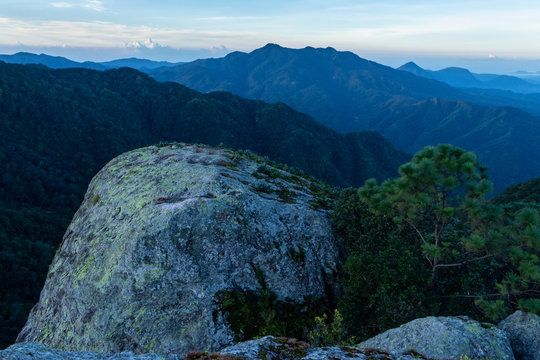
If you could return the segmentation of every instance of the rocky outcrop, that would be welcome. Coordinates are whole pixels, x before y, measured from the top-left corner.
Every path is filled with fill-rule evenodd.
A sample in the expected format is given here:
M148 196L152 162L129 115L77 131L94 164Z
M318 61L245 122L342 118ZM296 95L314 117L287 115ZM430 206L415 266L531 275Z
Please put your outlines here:
M181 360L184 358L176 355L167 355L145 354L136 355L129 351L111 355L102 354L90 352L68 352L48 347L42 344L29 342L31 343L17 343L0 352L0 359L13 360L99 360Z
M530 313L520 311L516 311L498 324L499 328L505 331L510 339L516 360L540 360L540 316Z
M332 296L339 260L327 211L323 210L324 198L318 193L322 188L314 182L277 168L259 163L260 159L243 153L179 144L170 144L131 151L112 160L93 179L83 201L66 233L62 244L50 267L41 295L17 341L38 342L61 350L107 353L130 351L136 354L158 351L163 354L185 355L190 350L217 350L234 342L234 335L221 308L217 294L224 291L259 291L263 288L276 294L278 300L296 304Z
M306 343L292 339L268 336L260 339L243 342L221 350L220 354L233 356L236 358L254 360L281 359L324 360L332 359L337 360L408 360L418 359L418 353L407 351L399 353L390 353L386 351L368 348L351 347L345 346L320 347L312 348Z
M218 353L211 353L200 351L192 351L185 357L172 354L167 355L145 354L137 355L129 351L111 355L87 352L67 352L49 348L42 344L32 343L21 343L13 345L0 353L0 359L19 360L71 360L75 359L90 360L225 360L262 360L275 359L285 360L289 359L306 360L414 360L422 359L431 360L412 351L399 354L373 349L366 349L354 347L335 347L311 348L305 343L294 339L267 337L240 343L222 350Z
M449 359L454 358L458 359L462 356L466 356L470 359L496 359L501 360L514 358L510 344L505 332L492 325L484 325L465 317L428 317L414 320L399 327L387 331L363 342L358 346L382 349L393 352L400 352L412 349L427 357Z

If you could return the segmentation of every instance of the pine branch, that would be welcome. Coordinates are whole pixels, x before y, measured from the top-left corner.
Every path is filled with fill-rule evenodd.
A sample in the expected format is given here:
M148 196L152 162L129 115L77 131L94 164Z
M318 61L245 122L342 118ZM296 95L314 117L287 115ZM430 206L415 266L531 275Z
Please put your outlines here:
M468 263L469 263L485 259L494 256L493 254L489 254L487 255L486 255L468 260L464 261L460 263L444 264L438 264L434 267L453 267L462 266Z

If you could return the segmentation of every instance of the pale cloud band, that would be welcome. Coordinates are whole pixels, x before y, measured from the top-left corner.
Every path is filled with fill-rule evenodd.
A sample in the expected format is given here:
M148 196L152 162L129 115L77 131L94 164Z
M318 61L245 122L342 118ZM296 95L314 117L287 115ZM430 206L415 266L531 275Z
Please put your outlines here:
M274 0L271 5L246 5L234 0L226 7L214 0L195 5L192 1L181 2L166 0L143 4L142 2L95 0L59 1L46 3L54 17L36 10L33 19L28 15L0 17L0 46L19 43L38 46L60 46L64 44L74 47L123 47L128 44L150 38L166 47L199 49L225 46L236 50L250 50L270 42L292 47L317 46L332 46L341 50L393 52L416 54L420 53L452 56L487 57L490 53L498 56L540 58L540 48L534 45L540 43L540 7L527 0L516 0L510 6L500 0L482 1L461 1L446 3L412 0L405 5L399 1L383 0L375 2L337 0L312 2L323 6L299 6L306 2Z
M75 5L71 3L61 2L52 2L54 3L50 3L50 5L56 8L71 8L75 7Z
M196 48L218 46L225 43L241 43L251 34L247 32L240 33L227 31L207 31L184 29L163 29L147 26L130 26L106 22L42 21L35 21L29 22L21 20L6 18L0 18L0 44L9 45L19 44L45 46L58 46L66 43L71 46L106 47L121 47L139 39L158 38L160 42L175 47Z

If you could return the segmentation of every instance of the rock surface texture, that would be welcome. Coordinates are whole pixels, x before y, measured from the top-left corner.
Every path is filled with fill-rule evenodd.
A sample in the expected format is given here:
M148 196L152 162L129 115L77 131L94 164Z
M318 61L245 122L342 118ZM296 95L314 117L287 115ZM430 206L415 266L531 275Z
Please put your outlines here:
M264 287L274 292L280 300L300 304L307 299L319 299L330 296L340 262L327 212L317 207L321 199L314 195L314 183L284 171L258 163L258 158L230 151L182 144L168 144L140 149L126 153L112 160L93 179L81 205L67 231L62 244L52 263L38 303L33 309L25 326L19 335L17 342L36 342L67 351L89 351L108 354L130 351L136 354L156 352L181 356L192 350L214 351L234 343L234 335L220 309L216 294L221 291L257 291Z
M430 359L423 357L419 357L419 354L409 351L392 353L382 350L368 348L350 347L345 346L319 347L312 348L306 343L294 339L278 338L268 336L260 339L243 342L223 349L218 353L225 355L233 355L236 359L251 360L286 359L319 360L398 360Z
M492 325L483 326L479 323L466 317L427 317L414 320L399 327L387 331L359 344L360 347L378 348L393 352L400 352L413 349L426 357L444 359L459 359L466 356L470 359L495 359L499 360L514 359L510 342L505 332Z
M68 352L51 348L39 343L17 343L0 352L0 359L5 360L183 360L183 356L171 355L142 354L136 355L132 352L124 352L112 355L108 355L90 352Z
M37 343L19 343L11 346L5 350L0 352L0 359L19 360L71 360L75 359L88 360L223 360L285 360L289 359L308 360L413 360L423 359L428 360L436 360L423 357L413 352L407 352L399 354L376 350L353 347L337 347L309 348L307 344L294 339L278 338L268 336L260 339L240 343L224 349L218 353L192 351L185 357L172 354L167 355L145 354L135 354L131 352L125 352L109 355L87 352L69 352L53 349Z
M516 360L540 360L540 316L530 313L519 311L517 311L498 324L499 328L505 331L510 339Z

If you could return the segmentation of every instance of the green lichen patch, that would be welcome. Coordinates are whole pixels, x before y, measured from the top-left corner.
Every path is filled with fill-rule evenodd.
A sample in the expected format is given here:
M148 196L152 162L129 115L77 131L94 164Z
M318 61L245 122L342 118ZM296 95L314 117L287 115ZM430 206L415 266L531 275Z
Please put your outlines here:
M144 288L148 283L153 282L159 279L166 271L158 264L145 264L140 268L139 268L137 272L134 276L135 283L134 285L136 289L140 290Z

